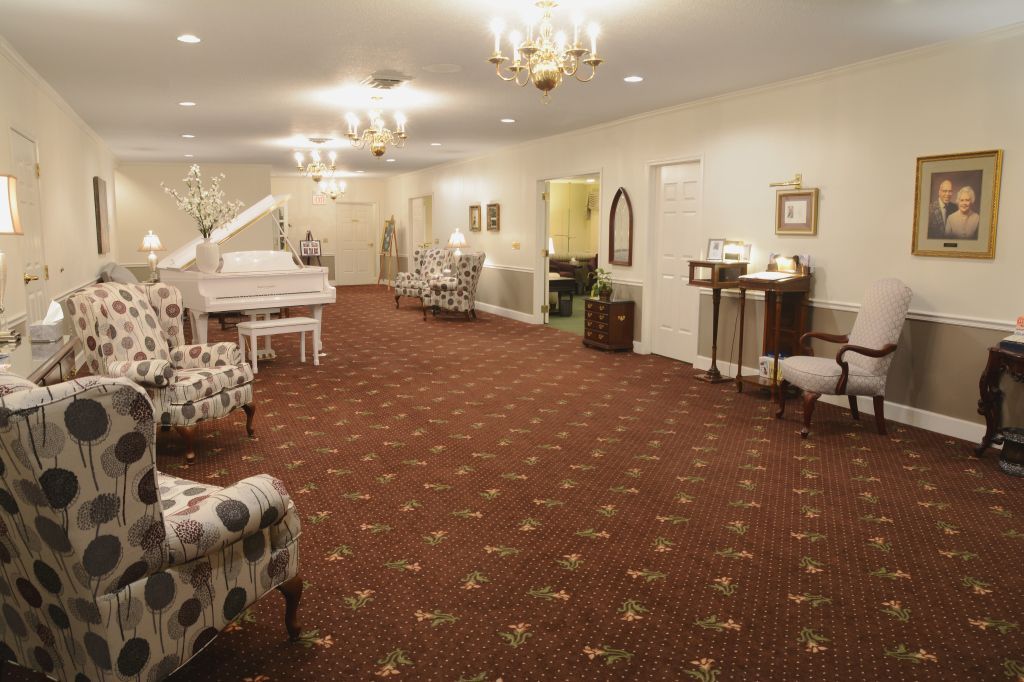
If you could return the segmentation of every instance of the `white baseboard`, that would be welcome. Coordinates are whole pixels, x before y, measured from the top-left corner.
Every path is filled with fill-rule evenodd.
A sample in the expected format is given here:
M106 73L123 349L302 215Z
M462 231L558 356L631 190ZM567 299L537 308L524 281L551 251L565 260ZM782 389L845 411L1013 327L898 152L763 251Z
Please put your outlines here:
M478 310L530 324L540 324L539 320L530 314L490 304L477 301L474 306Z
M945 435L977 443L981 441L985 431L985 425L901 404L885 401L885 419L921 428ZM847 396L831 396L823 395L819 401L840 407L849 408ZM873 415L873 404L871 398L859 397L858 406L862 413ZM723 374L735 377L735 363L719 361L718 365ZM697 356L693 365L695 369L708 369L711 362L710 358L705 356ZM757 374L758 369L744 367L743 374Z

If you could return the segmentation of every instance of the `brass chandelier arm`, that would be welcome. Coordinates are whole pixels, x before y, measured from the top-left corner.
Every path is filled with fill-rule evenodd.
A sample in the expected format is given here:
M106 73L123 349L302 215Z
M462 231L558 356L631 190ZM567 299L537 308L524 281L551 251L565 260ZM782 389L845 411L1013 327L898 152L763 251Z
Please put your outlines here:
M597 68L603 60L599 58L591 58L582 61L591 67L590 75L586 78L580 78L578 71L574 70L573 76L575 77L577 81L585 83L593 80L596 74Z

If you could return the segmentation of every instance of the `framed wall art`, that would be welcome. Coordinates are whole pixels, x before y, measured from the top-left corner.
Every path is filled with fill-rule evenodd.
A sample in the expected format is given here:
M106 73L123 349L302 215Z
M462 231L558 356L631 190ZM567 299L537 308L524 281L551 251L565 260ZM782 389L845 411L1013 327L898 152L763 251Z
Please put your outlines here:
M104 180L98 176L94 176L93 181L95 218L96 222L97 238L97 246L99 254L107 254L110 250L110 232L106 184Z
M320 240L300 240L300 255L304 257L317 257L321 256L321 244Z
M500 231L500 205L496 203L491 204L487 204L486 210L487 228L488 231Z
M999 200L1002 157L1002 149L978 152L918 157L917 162L912 255L994 259Z
M481 231L482 227L481 212L481 207L479 204L469 205L469 227L470 231Z
M799 188L801 189L779 190L776 194L776 210L775 233L779 235L798 235L813 236L817 234L818 188Z

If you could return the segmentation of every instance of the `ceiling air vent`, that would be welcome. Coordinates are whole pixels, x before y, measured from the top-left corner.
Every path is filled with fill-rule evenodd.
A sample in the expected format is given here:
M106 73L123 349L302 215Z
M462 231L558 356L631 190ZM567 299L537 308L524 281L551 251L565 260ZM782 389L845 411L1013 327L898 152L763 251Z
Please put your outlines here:
M386 90L390 90L395 88L410 80L410 77L400 73L392 71L380 71L370 75L360 83L375 89Z

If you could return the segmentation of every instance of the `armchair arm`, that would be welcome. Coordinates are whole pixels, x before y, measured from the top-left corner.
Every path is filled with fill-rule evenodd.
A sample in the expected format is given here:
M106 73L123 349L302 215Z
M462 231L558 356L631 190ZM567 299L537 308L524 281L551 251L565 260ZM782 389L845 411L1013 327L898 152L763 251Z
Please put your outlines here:
M836 358L836 362L841 366L841 374L836 386L836 394L841 395L845 393L848 380L849 370L848 364L843 358L847 351L874 358L878 358L883 357L897 350L897 344L888 344L879 349L873 349L865 347L847 344L842 346L837 353Z
M174 375L174 368L169 360L155 359L148 359L139 361L114 361L107 364L108 374L115 376L123 376L140 385L158 388L166 386Z
M171 349L171 361L176 369L199 369L231 365L239 365L244 362L236 342L219 342L217 343L197 344L178 346Z
M849 339L848 335L829 334L822 332L807 332L800 337L800 346L806 348L810 349L809 340L813 338L819 339L831 343L847 343Z
M282 520L292 504L282 482L268 474L260 474L243 480L209 495L195 498L184 507L164 516L169 560L170 565L185 563L198 557L208 555L224 547L254 535Z

